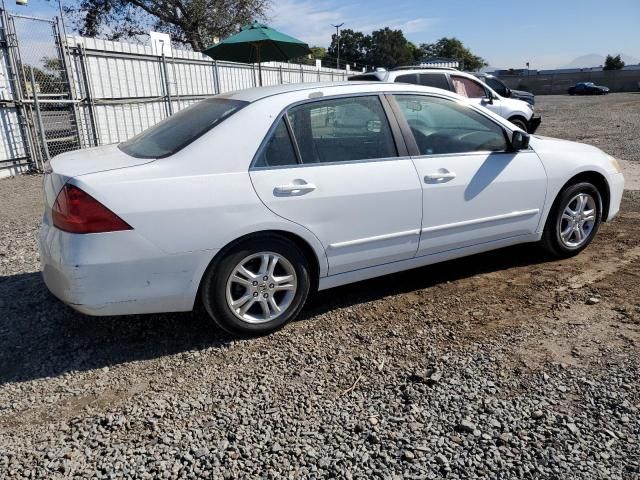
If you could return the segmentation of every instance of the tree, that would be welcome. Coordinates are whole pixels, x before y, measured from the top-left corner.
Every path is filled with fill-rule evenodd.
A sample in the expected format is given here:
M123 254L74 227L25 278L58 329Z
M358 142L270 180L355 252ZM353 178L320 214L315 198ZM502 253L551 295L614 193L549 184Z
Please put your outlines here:
M193 50L200 51L213 43L214 38L224 38L237 32L240 26L265 17L272 0L75 0L65 6L65 13L71 17L75 29L82 35L93 37L104 37L111 40L140 37L148 34L150 29L170 34L173 41L190 46Z
M304 64L311 65L315 65L315 62L317 59L324 60L326 59L326 48L315 46L310 47L311 54L289 60L294 63Z
M614 70L621 70L625 66L625 62L621 60L621 55L619 54L614 57L611 55L607 55L604 65L603 70L607 71Z
M412 54L413 59L414 63L420 61L423 57L424 59L424 52L421 47L418 46L411 42L408 42L408 46Z
M369 64L377 67L392 68L413 63L414 59L414 52L401 30L394 30L387 27L382 29L372 32L371 39L366 58Z
M326 56L327 52L327 49L323 47L315 46L311 46L310 49L311 53L311 57L315 60L316 59L322 59Z
M473 71L479 70L483 67L488 65L483 58L472 54L470 50L466 48L462 42L456 38L451 38L443 37L434 43L428 44L421 44L421 48L424 53L424 58L428 59L433 58L450 58L458 61L462 69Z
M348 63L356 66L365 64L367 51L370 41L370 37L360 32L349 29L345 29L340 32L339 44L340 42L339 56L341 63ZM338 55L337 40L337 36L333 34L330 46L327 50L327 55L328 59L335 61Z

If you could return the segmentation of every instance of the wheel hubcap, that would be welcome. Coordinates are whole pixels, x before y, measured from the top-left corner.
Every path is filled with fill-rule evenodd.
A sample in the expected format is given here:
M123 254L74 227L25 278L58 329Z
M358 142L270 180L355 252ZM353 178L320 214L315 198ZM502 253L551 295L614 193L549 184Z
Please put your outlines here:
M579 193L570 199L566 205L559 220L559 225L560 239L565 246L571 248L576 248L581 246L588 240L592 233L596 220L596 203L594 199L591 195L584 193Z
M261 252L247 257L237 264L227 282L226 293L227 303L232 312L241 320L250 323L264 323L275 319L281 315L287 310L294 298L297 288L297 280L294 267L287 259L276 253L270 252Z

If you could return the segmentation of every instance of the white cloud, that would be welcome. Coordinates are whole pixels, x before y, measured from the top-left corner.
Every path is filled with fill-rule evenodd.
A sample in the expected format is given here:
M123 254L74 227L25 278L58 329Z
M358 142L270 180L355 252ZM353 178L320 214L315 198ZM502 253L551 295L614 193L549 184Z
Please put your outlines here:
M348 28L366 33L388 26L393 29L401 29L405 34L420 33L430 30L437 20L429 18L414 18L410 16L393 18L379 18L366 12L366 5L355 4L345 5L332 0L277 0L269 13L271 26L300 39L312 45L329 46L331 39L331 35L335 33L335 28L330 25L345 22L344 28Z

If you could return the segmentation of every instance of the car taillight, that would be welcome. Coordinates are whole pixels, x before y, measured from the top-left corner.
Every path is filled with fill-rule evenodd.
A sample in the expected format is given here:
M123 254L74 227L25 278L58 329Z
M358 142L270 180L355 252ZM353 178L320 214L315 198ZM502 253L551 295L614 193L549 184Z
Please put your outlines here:
M110 210L84 191L73 185L65 184L57 197L52 210L52 217L54 226L61 230L77 234L112 232L132 229L133 228Z

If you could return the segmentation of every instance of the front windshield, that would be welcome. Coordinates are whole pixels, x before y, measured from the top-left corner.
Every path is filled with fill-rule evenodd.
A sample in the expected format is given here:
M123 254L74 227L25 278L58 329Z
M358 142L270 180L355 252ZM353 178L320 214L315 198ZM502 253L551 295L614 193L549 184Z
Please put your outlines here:
M163 158L171 155L180 150L248 104L249 102L217 97L203 100L171 116L147 129L130 139L119 144L118 148L128 155L139 158Z

